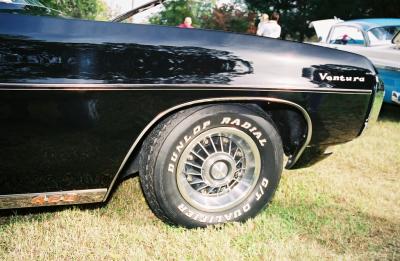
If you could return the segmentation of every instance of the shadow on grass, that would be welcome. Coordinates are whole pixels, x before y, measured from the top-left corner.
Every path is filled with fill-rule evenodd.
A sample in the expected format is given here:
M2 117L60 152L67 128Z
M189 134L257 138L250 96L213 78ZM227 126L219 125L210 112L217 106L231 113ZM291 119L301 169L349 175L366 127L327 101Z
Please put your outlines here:
M400 233L400 224L397 222L365 213L355 209L344 208L335 204L324 203L314 202L297 202L286 203L277 201L273 204L262 214L267 221L270 217L278 218L280 224L279 229L286 230L283 234L289 235L294 234L299 234L307 237L312 240L316 240L321 244L339 254L355 251L359 253L364 253L371 251L379 256L385 256L389 257L393 256L400 257L400 239L398 236Z
M379 121L385 121L396 122L400 122L400 106L396 105L388 104L384 103L381 110L379 117Z
M71 205L53 206L33 208L29 208L11 209L0 210L0 226L5 225L16 222L20 222L16 219L21 219L22 223L24 217L29 217L30 220L42 221L52 217L51 213L52 214L66 210L78 209L82 211L87 210L94 210L103 208L107 205L103 202L99 203L95 203L79 205Z
M104 203L107 204L109 203L121 185L125 182L129 180L139 178L139 173L137 172L132 174L131 174L127 176L117 179L115 184L111 187L111 190L109 195L105 201Z

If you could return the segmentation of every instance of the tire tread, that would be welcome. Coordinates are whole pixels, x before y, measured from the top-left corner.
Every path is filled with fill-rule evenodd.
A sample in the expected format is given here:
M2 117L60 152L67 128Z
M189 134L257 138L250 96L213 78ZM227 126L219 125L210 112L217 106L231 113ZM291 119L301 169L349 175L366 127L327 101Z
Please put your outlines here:
M183 120L187 116L196 111L205 107L196 107L196 110L192 109L184 110L178 112L168 117L156 126L151 132L143 143L139 158L140 170L139 168L140 183L147 202L150 208L156 216L165 222L173 225L174 223L165 213L161 207L157 199L154 186L154 168L156 159L156 155L161 147L164 141L175 126L177 126L179 120Z

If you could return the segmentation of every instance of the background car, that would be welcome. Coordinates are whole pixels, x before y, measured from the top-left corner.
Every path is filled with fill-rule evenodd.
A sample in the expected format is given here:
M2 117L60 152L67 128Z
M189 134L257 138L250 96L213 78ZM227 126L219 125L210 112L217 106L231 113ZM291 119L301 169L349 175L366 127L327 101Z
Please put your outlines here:
M370 59L378 70L381 77L385 85L385 94L384 101L387 103L399 104L400 82L400 51L392 41L397 33L400 31L400 19L365 19L353 20L344 22L339 19L330 19L311 22L309 27L314 27L320 40L319 45L347 51L363 55Z

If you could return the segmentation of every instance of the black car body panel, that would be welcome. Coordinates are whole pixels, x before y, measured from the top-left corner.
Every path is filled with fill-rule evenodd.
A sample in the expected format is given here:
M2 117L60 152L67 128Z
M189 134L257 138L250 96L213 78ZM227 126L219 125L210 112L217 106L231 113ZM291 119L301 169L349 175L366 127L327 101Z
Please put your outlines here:
M285 147L285 151L293 160L288 167L292 167L306 147L321 147L350 141L360 134L368 119L377 84L376 71L369 61L361 56L331 49L299 43L239 34L194 29L190 30L171 27L113 23L9 14L0 14L0 165L0 195L32 194L32 201L46 205L40 193L60 191L68 191L66 198L75 191L103 189L94 201L105 200L117 178L128 167L146 134L162 117L184 107L213 102L256 102L278 107L288 103L302 118L305 127L297 141ZM59 200L65 204L85 201Z

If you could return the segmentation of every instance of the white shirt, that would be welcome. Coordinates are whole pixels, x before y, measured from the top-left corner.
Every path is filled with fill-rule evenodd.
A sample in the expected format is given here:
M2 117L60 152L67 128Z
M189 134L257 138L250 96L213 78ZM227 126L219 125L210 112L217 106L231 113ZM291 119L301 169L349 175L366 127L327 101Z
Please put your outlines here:
M264 22L260 22L258 26L257 35L267 37L275 38L279 38L281 34L281 27L276 21L270 20L272 21Z

